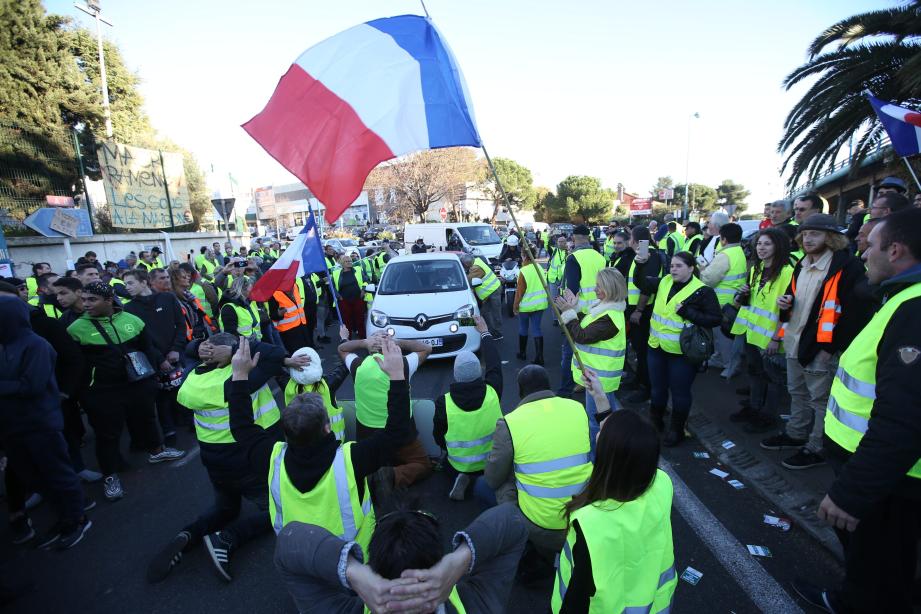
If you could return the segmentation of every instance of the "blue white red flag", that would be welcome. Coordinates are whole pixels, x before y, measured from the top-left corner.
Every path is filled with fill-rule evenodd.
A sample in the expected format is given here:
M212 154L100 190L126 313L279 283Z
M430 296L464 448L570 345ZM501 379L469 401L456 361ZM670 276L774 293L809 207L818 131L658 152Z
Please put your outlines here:
M256 282L250 292L249 296L250 300L260 302L266 301L277 291L290 291L294 285L297 278L312 273L327 270L322 246L319 237L315 218L311 210L304 228L273 265Z
M921 152L921 113L907 109L879 99L867 91L866 95L889 136L893 147L898 156L903 157L915 155Z
M304 183L326 207L325 217L331 224L357 199L369 173L380 162L418 150L456 146L482 146L464 78L448 45L429 19L411 14L371 21L351 28L321 42L304 52L281 79L264 109L242 126L264 149Z

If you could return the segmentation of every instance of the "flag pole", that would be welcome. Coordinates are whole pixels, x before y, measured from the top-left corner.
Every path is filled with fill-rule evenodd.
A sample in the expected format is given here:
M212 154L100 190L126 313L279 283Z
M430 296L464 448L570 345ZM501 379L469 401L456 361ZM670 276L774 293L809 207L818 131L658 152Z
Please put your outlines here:
M918 177L908 160L907 157L902 157L902 159L909 171L920 191L921 189L921 182Z
M332 281L332 275L327 262L326 259L319 233L319 227L316 221L316 217L311 204L310 207L310 212L314 219L315 236L318 246L323 257L323 261L326 268L326 276L332 300L336 310L340 325L344 326L344 324L336 296L335 288ZM325 324L322 331L325 337Z
M554 302L545 278L543 269L539 266L527 240L522 238L521 244L538 273L538 277L543 288L549 299L549 305L554 315L561 324L560 328L573 351L573 357L577 362L580 370L584 371L584 365L579 354L576 350L575 343L567 328L562 322L561 315L557 307ZM522 232L522 228L518 223L509 198L498 176L497 172L485 146L481 144L481 148L493 177L506 205L506 207L517 229Z

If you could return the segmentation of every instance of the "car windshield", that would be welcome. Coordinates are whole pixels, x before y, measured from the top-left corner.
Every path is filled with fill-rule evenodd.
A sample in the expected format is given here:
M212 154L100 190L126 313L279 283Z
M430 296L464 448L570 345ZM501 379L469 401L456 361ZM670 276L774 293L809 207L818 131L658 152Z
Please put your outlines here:
M422 261L413 261L388 263L378 291L379 295L416 294L460 291L467 288L467 283L458 261L444 260Z
M346 247L355 247L357 246L357 242L355 240L349 239L340 239L339 242L341 246Z
M473 246L499 244L501 240L498 235L492 227L487 225L471 226L458 227L457 229L468 244Z

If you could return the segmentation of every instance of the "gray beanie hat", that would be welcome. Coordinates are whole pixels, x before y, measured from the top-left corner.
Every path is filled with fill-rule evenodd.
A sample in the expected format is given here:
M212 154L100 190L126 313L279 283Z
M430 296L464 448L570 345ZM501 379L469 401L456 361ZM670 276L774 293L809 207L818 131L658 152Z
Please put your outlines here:
M458 353L455 358L454 367L454 378L456 382L470 382L480 378L482 374L480 362L476 355L469 351L464 350Z

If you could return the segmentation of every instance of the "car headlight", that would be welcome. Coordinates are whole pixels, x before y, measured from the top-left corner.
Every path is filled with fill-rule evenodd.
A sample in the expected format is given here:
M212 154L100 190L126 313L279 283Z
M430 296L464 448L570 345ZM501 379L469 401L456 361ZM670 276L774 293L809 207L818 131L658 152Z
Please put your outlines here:
M478 248L472 248L470 251L471 255L477 256L481 256L482 255L482 251Z
M469 304L462 307L455 312L454 317L456 319L466 319L474 317L474 309L472 305Z
M379 328L385 328L389 322L389 317L381 311L377 310L372 310L370 313L370 319L373 325Z

